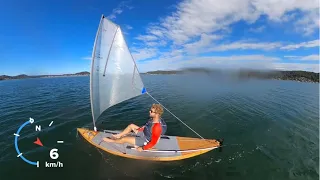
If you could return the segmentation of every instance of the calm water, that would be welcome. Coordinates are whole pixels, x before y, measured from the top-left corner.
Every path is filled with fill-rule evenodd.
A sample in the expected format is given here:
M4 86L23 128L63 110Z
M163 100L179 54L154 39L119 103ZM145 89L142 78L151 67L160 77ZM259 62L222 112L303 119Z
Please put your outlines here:
M189 125L206 138L224 138L226 146L221 153L217 150L186 160L173 162L149 162L127 159L105 153L95 148L89 144L76 133L76 127L92 127L91 113L89 97L89 77L79 77L15 80L0 82L0 180L28 179L51 180L59 178L67 179L238 179L254 180L261 179L319 179L319 89L318 84L287 81L265 80L257 80L235 81L218 78L204 77L200 79L177 75L165 75L151 76L142 76L146 87L150 93ZM148 109L154 101L146 95L138 97L114 106L101 115L97 128L104 129L123 129L128 123L143 124L148 116ZM25 157L33 161L40 161L40 168L29 165L17 157L14 145L14 134L17 130L30 117L35 118L35 123L27 126L21 131L19 139L19 148ZM168 134L173 135L197 137L166 111L164 116L169 127ZM59 155L58 160L63 163L63 168L44 168L44 162L51 162L49 153L52 148L57 148ZM38 136L42 140L44 148L33 144ZM34 125L41 125L42 131L37 133ZM63 140L65 144L57 144L57 140ZM53 124L49 127L52 120Z

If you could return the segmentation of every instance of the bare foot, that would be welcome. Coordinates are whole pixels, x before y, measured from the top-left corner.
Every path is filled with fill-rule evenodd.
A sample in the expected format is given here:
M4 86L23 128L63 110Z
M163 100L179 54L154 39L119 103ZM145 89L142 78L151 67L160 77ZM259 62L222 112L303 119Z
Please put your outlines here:
M108 142L113 142L115 141L109 138L103 138L103 141Z
M112 133L112 137L117 139L121 138L120 134L113 135Z

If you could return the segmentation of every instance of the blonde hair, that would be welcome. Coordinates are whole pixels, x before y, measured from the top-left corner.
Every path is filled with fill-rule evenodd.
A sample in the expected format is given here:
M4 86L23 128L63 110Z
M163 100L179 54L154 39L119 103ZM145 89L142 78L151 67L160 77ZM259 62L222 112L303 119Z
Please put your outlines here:
M151 108L152 109L154 109L155 113L159 114L161 116L163 113L163 109L161 105L159 104L153 104Z

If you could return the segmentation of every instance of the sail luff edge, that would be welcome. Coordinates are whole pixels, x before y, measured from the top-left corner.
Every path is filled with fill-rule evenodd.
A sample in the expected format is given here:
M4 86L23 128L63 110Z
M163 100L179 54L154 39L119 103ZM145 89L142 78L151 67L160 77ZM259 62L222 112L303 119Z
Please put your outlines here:
M94 62L96 47L96 43L99 33L100 35L101 28L101 24L104 17L104 15L102 14L99 25L98 30L96 34L92 55L91 67L90 78L90 99L92 115L93 123L95 132L96 130L97 132L96 124L95 126L95 121L93 105L93 87L92 89L93 83L92 84L93 76Z

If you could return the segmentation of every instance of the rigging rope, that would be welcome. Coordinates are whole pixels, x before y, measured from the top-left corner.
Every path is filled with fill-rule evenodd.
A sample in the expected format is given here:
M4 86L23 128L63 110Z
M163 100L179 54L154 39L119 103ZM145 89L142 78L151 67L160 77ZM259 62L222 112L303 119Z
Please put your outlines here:
M166 110L177 119L183 124L196 134L202 139L205 139L203 137L190 127L180 119L176 116L169 110L158 101L150 94L147 92L146 92L150 97L158 103Z

